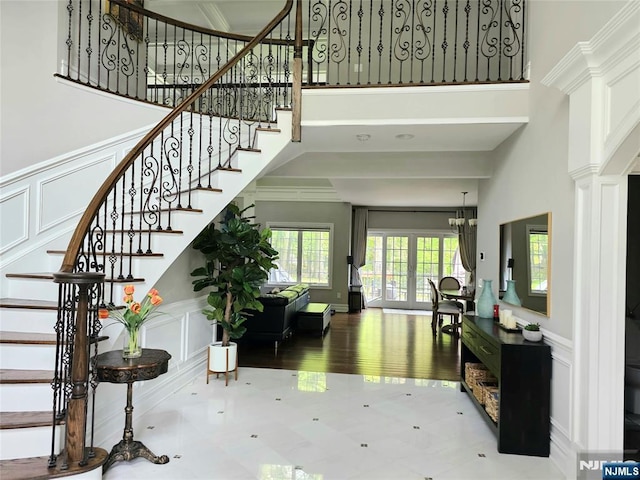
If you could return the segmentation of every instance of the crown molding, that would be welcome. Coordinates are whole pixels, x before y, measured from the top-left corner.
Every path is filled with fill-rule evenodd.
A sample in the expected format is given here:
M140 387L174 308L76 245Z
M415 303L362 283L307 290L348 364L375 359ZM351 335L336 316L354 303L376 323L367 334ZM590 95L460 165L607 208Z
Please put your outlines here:
M591 78L600 77L619 63L638 61L637 57L640 49L640 0L630 0L590 41L577 43L540 82L544 85L557 88L567 94L571 94Z
M262 201L286 201L290 202L294 201L315 202L344 202L339 198L335 189L328 187L283 186L257 186L254 195L255 200Z
M596 176L600 174L601 165L597 164L589 164L580 167L569 172L571 178L575 181L592 176Z

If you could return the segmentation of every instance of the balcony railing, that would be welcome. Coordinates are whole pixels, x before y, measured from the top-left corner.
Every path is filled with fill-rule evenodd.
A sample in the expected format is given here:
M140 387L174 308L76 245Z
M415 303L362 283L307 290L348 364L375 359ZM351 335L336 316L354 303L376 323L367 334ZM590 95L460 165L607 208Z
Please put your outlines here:
M308 3L305 18L305 36L311 41L308 55L313 68L308 82L312 85L328 86L421 85L525 81L525 0L313 0Z
M526 81L526 0L304 0L301 4L304 69L302 80L305 87L341 87L515 82ZM197 27L126 3L122 0L68 0L67 9L66 53L61 76L75 82L139 100L167 106L177 105L246 45L252 37ZM257 91L265 81L271 85L277 106L290 105L292 75L290 61L294 45L294 20L289 15L259 46L245 62L244 76L250 77L259 65L265 78L252 78ZM241 77L229 79L229 86L241 81Z

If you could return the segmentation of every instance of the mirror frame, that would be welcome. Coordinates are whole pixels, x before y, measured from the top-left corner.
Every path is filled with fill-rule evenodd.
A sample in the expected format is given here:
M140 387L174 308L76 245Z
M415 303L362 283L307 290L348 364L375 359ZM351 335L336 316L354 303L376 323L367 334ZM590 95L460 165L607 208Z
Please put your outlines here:
M516 291L522 302L521 308L550 318L551 298L551 245L552 240L551 223L552 217L550 212L544 212L540 214L522 218L501 224L499 228L499 271L498 288L501 295L506 289L506 279L516 279L516 286L524 284L526 288L526 295L521 287ZM535 302L535 298L543 295L529 294L529 274L528 243L518 244L517 251L524 252L528 255L522 256L521 252L516 259L513 254L513 242L519 240L511 238L507 243L507 233L514 229L524 232L525 237L529 227L544 225L545 215L548 238L547 251L547 283L546 304L543 311L543 301ZM508 267L508 262L511 258L513 267ZM530 303L531 298L534 303ZM514 275L515 270L518 274Z

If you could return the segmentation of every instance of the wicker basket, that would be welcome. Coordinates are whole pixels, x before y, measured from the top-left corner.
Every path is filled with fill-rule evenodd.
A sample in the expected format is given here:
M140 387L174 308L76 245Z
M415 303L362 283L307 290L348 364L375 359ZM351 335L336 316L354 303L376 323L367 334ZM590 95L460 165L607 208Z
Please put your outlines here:
M474 394L479 401L481 401L481 389L476 395L475 391L477 387L476 388L476 383L481 380L491 380L496 381L495 377L483 364L479 363L465 363L465 379L467 384L471 389Z
M490 387L497 387L497 381L495 377L491 376L484 379L477 379L472 388L473 393L475 397L481 405L485 405L485 391Z
M499 414L499 389L496 387L487 387L485 390L485 408L488 414L493 421L497 423Z
M465 380L468 386L472 389L475 382L475 378L478 370L482 370L487 371L487 369L485 365L481 363L474 363L466 362L465 365Z

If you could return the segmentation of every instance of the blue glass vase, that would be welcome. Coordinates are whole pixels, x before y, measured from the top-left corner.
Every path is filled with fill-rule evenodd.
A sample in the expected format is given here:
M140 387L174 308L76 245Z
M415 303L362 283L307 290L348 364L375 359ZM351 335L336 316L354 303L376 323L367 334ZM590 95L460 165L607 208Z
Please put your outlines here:
M482 291L477 301L476 312L479 317L488 318L493 318L493 307L497 302L496 298L492 290L492 280L483 280L482 285Z
M521 301L517 294L515 287L515 280L506 280L507 284L507 288L505 293L501 301L517 306L521 306Z

